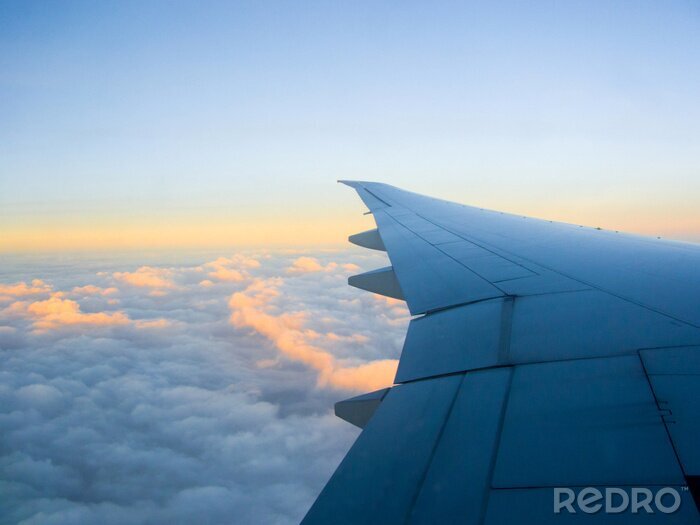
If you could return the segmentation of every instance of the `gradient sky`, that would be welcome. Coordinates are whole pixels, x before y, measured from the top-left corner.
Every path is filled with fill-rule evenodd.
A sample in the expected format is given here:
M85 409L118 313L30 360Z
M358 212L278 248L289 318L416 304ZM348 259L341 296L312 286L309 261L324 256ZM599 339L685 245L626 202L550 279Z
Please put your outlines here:
M0 251L284 244L323 244L343 242L347 234L373 224L351 191L334 183L341 178L376 180L465 203L604 227L700 241L700 7L696 1L574 2L302 2L38 2L0 1Z

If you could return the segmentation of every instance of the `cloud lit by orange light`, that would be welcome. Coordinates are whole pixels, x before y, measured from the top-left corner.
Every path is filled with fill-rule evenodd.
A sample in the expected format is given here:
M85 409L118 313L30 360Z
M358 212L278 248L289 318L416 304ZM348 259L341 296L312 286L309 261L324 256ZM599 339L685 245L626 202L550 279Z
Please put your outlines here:
M114 278L130 285L138 287L143 287L161 289L173 288L174 285L171 279L172 275L172 271L166 268L158 268L147 266L143 266L132 272L116 272L113 274Z
M335 262L331 262L325 265L320 264L317 258L305 256L301 256L294 261L291 266L287 269L287 273L292 274L322 272L331 272L336 270L339 268L350 272L359 270L359 266L349 263L339 264Z
M220 257L215 260L205 264L202 269L208 271L209 280L206 282L211 283L211 279L228 282L241 282L248 277L247 269L259 268L260 264L257 259L240 254L237 254L232 257ZM202 284L206 286L209 284Z
M363 391L375 390L392 385L398 362L393 359L382 359L355 366L344 364L329 352L310 342L319 338L317 333L304 328L305 312L287 312L275 315L265 310L270 301L281 293L278 289L283 280L279 278L272 279L255 279L244 291L234 293L228 303L232 311L230 321L237 328L250 327L274 343L275 347L287 358L303 363L318 372L318 385L350 390ZM338 337L333 334L326 338L332 340Z
M8 300L14 297L21 297L46 293L51 291L52 287L40 279L35 279L29 284L23 281L13 284L0 284L0 300Z
M101 326L124 325L129 323L129 318L121 311L108 313L104 312L88 313L83 313L76 301L62 298L60 293L52 295L49 299L28 304L26 310L29 315L34 318L34 328L40 330L47 330L69 325L90 325Z
M110 311L83 312L79 302L66 298L67 293L78 296L97 295L105 297L118 293L117 287L104 288L89 284L75 287L69 292L57 291L50 285L36 278L30 285L23 281L12 284L0 284L0 289L4 294L0 296L0 300L7 304L0 311L0 320L23 318L29 320L34 331L38 333L70 327L90 328L124 326L129 326L139 329L160 329L171 325L167 319L133 320L122 310ZM29 297L43 294L44 298L30 300ZM110 298L106 303L113 304L118 301Z
M74 287L71 291L72 294L77 295L98 295L105 296L112 295L118 292L118 289L115 287L111 287L103 288L98 286L92 285L86 285L84 286Z

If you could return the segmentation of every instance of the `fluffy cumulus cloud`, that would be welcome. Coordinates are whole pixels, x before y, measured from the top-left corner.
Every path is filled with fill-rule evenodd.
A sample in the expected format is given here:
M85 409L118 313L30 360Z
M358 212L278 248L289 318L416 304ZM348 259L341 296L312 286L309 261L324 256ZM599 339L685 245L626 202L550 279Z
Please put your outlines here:
M292 264L287 269L287 273L293 274L298 273L330 272L334 272L339 269L350 272L359 271L359 265L352 263L347 263L339 264L333 261L323 264L316 257L304 256L300 256L294 260Z
M330 386L347 389L370 391L392 385L398 362L394 359L383 359L355 365L341 363L330 351L324 349L324 345L332 345L343 339L334 333L322 334L307 328L308 322L307 312L299 311L271 313L270 303L280 297L281 279L256 279L243 291L234 293L229 302L232 311L231 322L235 327L249 327L268 338L285 357L304 364L318 372L318 386ZM366 342L367 338L359 333L345 338L349 341Z
M81 286L74 287L71 293L75 295L80 296L94 295L96 294L104 296L114 294L118 292L117 288L112 286L110 287L104 288L93 285L87 285Z
M391 383L409 317L403 304L347 287L348 273L385 265L381 255L351 250L319 253L170 254L134 261L127 257L54 262L25 258L7 259L0 281L0 524L219 524L298 523L357 435L357 429L332 415L334 401Z
M20 297L41 295L51 291L51 287L46 283L40 279L33 279L29 284L23 281L11 284L6 284L0 283L0 301L9 301L15 298Z
M117 280L132 286L156 289L168 289L174 286L172 280L174 272L172 268L160 268L148 266L142 266L134 271L128 272L114 272L113 277Z
M206 263L202 268L206 270L209 279L203 281L200 284L208 285L213 284L212 280L217 281L242 282L250 277L248 270L255 269L260 267L260 262L256 258L241 254L236 254L231 257L220 257L213 261Z

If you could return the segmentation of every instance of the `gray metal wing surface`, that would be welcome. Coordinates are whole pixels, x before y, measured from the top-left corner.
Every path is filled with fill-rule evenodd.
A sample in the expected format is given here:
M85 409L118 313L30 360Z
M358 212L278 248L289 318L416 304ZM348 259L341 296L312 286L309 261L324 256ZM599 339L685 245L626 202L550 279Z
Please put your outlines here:
M459 523L463 524L560 523L700 523L697 505L700 477L700 245L661 240L495 212L422 196L380 183L341 181L354 188L372 213L378 229L351 236L350 241L367 248L387 251L391 266L349 278L351 286L405 300L412 315L393 388L337 403L336 414L365 428L308 513L302 523L373 524ZM575 497L573 505L555 510L555 492L564 489ZM626 496L629 504L620 512Z

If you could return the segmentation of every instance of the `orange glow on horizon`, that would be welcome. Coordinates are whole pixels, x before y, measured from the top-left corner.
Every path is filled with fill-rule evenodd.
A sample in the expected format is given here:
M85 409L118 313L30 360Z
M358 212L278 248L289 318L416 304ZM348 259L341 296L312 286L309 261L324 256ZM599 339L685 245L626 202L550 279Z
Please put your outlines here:
M357 208L338 210L315 210L302 217L290 212L288 216L281 212L270 215L259 213L257 217L235 218L197 215L191 216L165 213L127 217L123 214L103 215L88 214L69 217L58 214L54 216L33 217L29 220L4 220L3 230L0 234L0 253L151 249L223 248L240 247L298 247L347 246L347 235L376 227L372 215L362 215L364 208L360 203ZM506 203L484 203L485 207L546 219L637 234L695 241L700 240L700 216L693 210L663 206L641 208L632 204L612 205L610 201L594 205L578 202L560 202L542 206L529 202L512 202Z
M38 252L137 249L217 248L230 247L287 247L347 245L347 235L375 227L371 217L353 213L343 217L311 218L257 219L227 222L206 218L162 217L144 222L124 221L87 218L83 222L57 219L5 227L0 236L0 252Z

